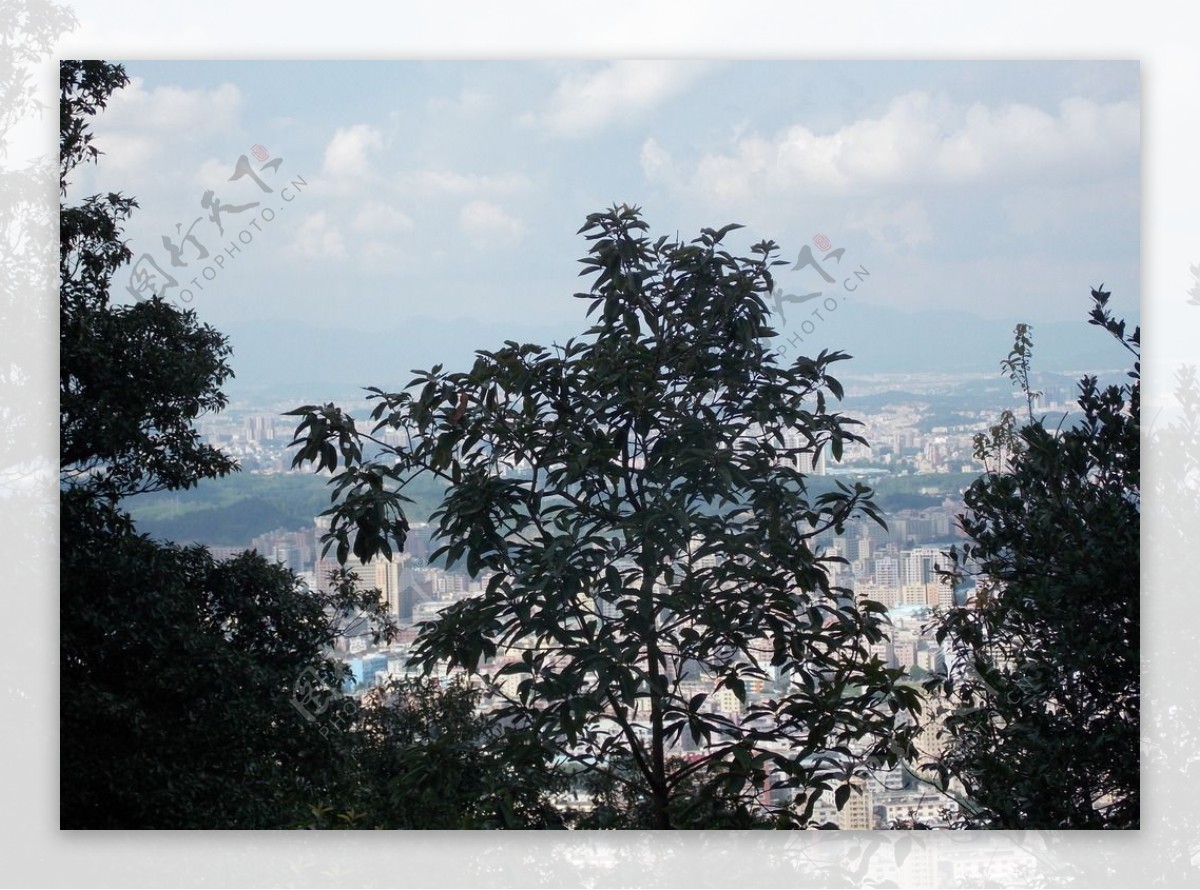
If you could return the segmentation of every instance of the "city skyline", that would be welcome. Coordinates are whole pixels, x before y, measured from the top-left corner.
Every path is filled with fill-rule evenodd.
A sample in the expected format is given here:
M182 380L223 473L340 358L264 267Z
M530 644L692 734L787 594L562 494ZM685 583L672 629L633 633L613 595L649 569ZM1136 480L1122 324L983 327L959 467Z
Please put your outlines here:
M549 292L565 287L532 271L545 266L564 209L598 188L628 187L639 171L649 202L613 200L611 214L646 234L670 238L640 220L653 214L646 204L693 218L703 212L748 213L760 219L785 219L789 200L810 198L822 214L841 208L840 222L807 226L811 235L790 245L760 242L743 224L722 225L719 234L699 224L707 244L743 254L764 251L779 262L762 298L774 307L770 322L748 315L757 338L778 336L777 357L820 351L820 369L849 324L883 327L910 370L934 370L930 359L951 344L974 346L971 328L982 321L991 330L1012 321L1011 311L1038 325L1062 323L1070 303L1063 292L1084 263L1114 267L1108 288L1132 290L1137 279L1137 223L1128 212L1139 201L1140 112L1135 65L1070 63L830 65L786 63L611 62L598 64L164 65L159 85L139 77L114 95L96 141L100 154L122 157L114 170L85 175L84 193L117 191L106 175L124 175L141 181L155 212L125 230L133 260L113 283L132 302L158 296L189 309L211 301L211 311L200 316L231 332L236 350L265 350L268 368L291 372L298 366L327 386L337 379L323 356L343 352L366 379L365 355L384 355L414 365L414 340L443 351L448 364L463 365L460 351L478 324L510 341L561 341L579 330L579 311L564 317ZM636 758L652 784L656 828L676 827L670 816L663 709L712 696L719 751L746 732L762 705L796 693L786 676L817 663L816 650L783 658L783 630L760 627L748 636L714 604L695 614L671 600L678 591L632 556L623 571L640 573L641 610L673 615L661 631L631 626L623 604L634 583L624 578L620 554L650 545L615 519L616 535L605 539L609 593L566 583L557 600L571 614L593 615L639 652L645 642L651 680L658 669L656 635L662 633L672 687L649 686L649 727L635 701L630 711L603 700L586 719L605 727L613 719L636 754L653 743L653 771ZM459 578L432 601L411 572L380 564L372 568L383 606L404 626L448 609L455 615L516 606L518 616L529 591L540 590L517 566L523 554L547 545L545 534L534 544L504 512L489 533L521 542L488 550L479 576L479 554L468 551L471 582ZM887 606L956 606L957 592L934 583L932 561L939 553L899 549L933 542L925 534L888 544L883 556L869 536L836 551L849 572L831 571L833 588L797 586L794 595L813 610L855 608L839 599L852 590L865 613L885 614ZM533 613L555 628L547 635L505 625L504 645L485 643L488 663L463 665L486 696L477 707L506 714L527 704L526 689L545 683L543 660L557 665L561 646L574 670L593 643L585 624L558 623L549 605ZM747 79L769 95L787 82L841 91L852 108L818 123L804 116L768 131L762 115L720 120L715 125L688 97L715 71ZM699 300L732 286L730 277L693 293L684 253L670 252L657 294L663 306L639 304L657 338L679 335ZM310 120L278 116L259 124L269 135L259 138L231 164L202 157L213 140L237 132L245 144L256 98L274 89L288 95L310 94ZM930 670L942 655L913 637L897 650L875 639L863 675L853 682L876 693L874 671L894 667ZM706 552L712 531L695 531L684 553L673 555L682 572L721 579L744 573L736 551L724 560L719 553L691 559L691 548ZM405 110L363 109L344 99L347 84L372 83L416 116L418 137L401 125ZM330 596L338 590L331 562L292 564L308 548L272 542L273 557L304 573L315 590L329 576ZM404 647L360 670L360 684L382 671L400 679L411 674L413 654ZM607 295L606 315L613 316L614 252L607 260L587 260L584 272ZM672 453L640 425L627 426L621 448L643 455ZM947 440L920 443L924 467L971 472L971 462L950 466ZM604 231L589 250L602 258L622 243L621 260L634 265L659 254L626 253L623 235ZM758 683L750 692L732 655L712 660L713 642L728 634ZM834 742L791 737L786 722L773 740L791 739L796 763ZM843 827L884 827L888 810L865 805ZM177 222L156 211L179 197L180 186L200 194ZM455 672L455 656L414 655L425 668ZM180 138L190 121L204 121L212 130L195 146ZM776 652L771 665L785 665L784 674L766 674L748 648ZM416 642L423 647L454 621L420 624ZM365 563L376 545L360 527L353 551ZM968 449L987 424L973 417L958 445ZM682 628L706 635L705 647L693 660ZM336 517L337 561L347 568L350 549ZM302 696L293 700L309 720L325 709ZM925 310L915 329L895 320L905 310ZM320 320L308 345L293 322ZM284 136L306 133L296 153L278 147ZM297 410L319 438L314 412L339 410L310 407ZM751 598L775 591L778 580L745 588ZM554 404L562 436L576 415ZM715 604L742 586L718 580ZM447 584L464 545L452 538ZM470 395L462 391L451 426L469 410ZM976 349L971 359L995 364L996 349ZM519 687L496 679L514 671L530 675ZM590 214L581 233L601 230L601 214ZM750 91L706 94L706 102L720 102ZM167 161L192 173L164 179ZM359 338L358 349L335 344L337 334ZM531 448L532 479L537 480L542 453ZM614 682L608 671L583 681L601 686ZM635 671L626 657L613 661L613 671ZM691 303L672 303L676 287L689 292ZM1023 326L1013 353L1025 362ZM770 517L746 519L749 536ZM889 453L904 460L908 449L897 440ZM461 472L457 460L475 461L474 451L454 460L455 485ZM266 435L266 424L252 423L247 435ZM666 120L668 136L643 122ZM972 297L964 306L962 281L971 281ZM939 512L943 534L950 535L951 518ZM821 512L842 495L820 496ZM547 701L563 694L558 686L546 686ZM319 174L305 175L319 150ZM590 757L590 739L572 755ZM838 789L837 812L852 789ZM789 446L803 453L805 432ZM916 689L918 675L896 675ZM700 672L695 677L682 666L692 659ZM779 484L777 476L765 473L761 485ZM1079 361L1097 371L1105 359ZM1029 393L1028 377L1009 368ZM308 198L329 208L308 212ZM728 333L721 347L738 354ZM952 499L955 488L930 489ZM797 560L817 558L805 546ZM694 471L682 460L679 478ZM389 328L388 319L400 315L400 327ZM709 327L694 336L717 338ZM241 278L253 290L238 294ZM812 466L813 475L825 475L824 467Z
M406 10L406 23L383 34L388 15L377 9L346 10L353 37L308 15L281 16L270 7L235 7L219 2L191 15L185 28L174 15L140 7L84 2L72 3L80 18L79 27L63 41L60 57L130 58L182 54L196 58L218 52L228 56L385 55L476 56L501 52L526 56L550 52L593 57L660 52L683 55L752 54L888 55L900 52L936 56L1021 54L1027 56L1103 56L1142 59L1146 165L1144 206L1133 208L1133 219L1144 209L1146 259L1143 267L1147 322L1153 317L1147 378L1151 398L1167 396L1175 366L1191 357L1192 306L1186 305L1196 221L1186 197L1195 170L1189 151L1197 117L1184 93L1197 64L1184 39L1185 21L1165 33L1153 17L1133 16L1102 5L1089 17L1070 17L1037 7L1003 12L976 10L959 17L921 6L898 11L849 7L823 9L818 17L785 16L768 27L730 28L727 18L665 15L665 10L641 9L637 15L647 17L645 29L629 29L623 16L599 17L584 24L566 15L546 8L544 26L557 38L551 43L527 35L525 18L495 7L476 7L465 20L441 21L423 9ZM1181 788L1185 766L1167 759L1189 735L1194 714L1184 707L1179 718L1171 701L1171 718L1146 729L1157 758L1146 762L1148 792L1153 792L1155 831L1148 833L1131 858L1155 882L1172 869L1186 871L1190 817L1181 816L1166 788ZM997 856L1016 856L1021 866L1006 879L1013 882L1030 873L1058 876L1088 874L1101 883L1112 880L1096 847L1083 838L1068 836L1048 855L1034 832L1031 847L1011 846L1004 838L980 837L957 853L937 844L917 845L904 873L909 879L915 866L932 877L954 857L975 868L977 859L990 880L997 880ZM1146 666L1147 691L1165 715L1167 680L1180 680L1189 657L1177 636L1186 625L1178 616L1189 616L1185 583L1153 549L1146 554L1149 586L1156 590L1155 602L1148 605L1148 641L1161 655ZM589 875L644 874L647 862L635 852L610 845L552 856L536 876L573 874L586 865ZM233 874L258 874L263 881L292 859L240 851L241 856L216 859L198 848L179 859L178 851L165 851L156 862L164 872L183 864L198 875ZM38 730L34 740L55 728L39 704L46 684L20 680L14 693L20 697L15 723ZM482 869L526 880L530 858L517 856L510 864L486 852L474 852L459 861L459 871L477 874ZM859 842L826 835L812 860L815 870L859 849ZM402 848L401 852L434 875L445 874L442 850ZM112 871L140 872L145 858L119 853L107 861ZM1165 529L1173 529L1160 502L1146 530L1151 539ZM647 880L666 879L673 854L684 850L676 840ZM1138 302L1115 292L1117 313L1132 318ZM35 589L54 599L54 578L35 576ZM875 856L891 874L894 848L885 844ZM191 184L181 191L190 210L201 195ZM54 854L91 874L96 864L78 865L54 843ZM762 862L762 843L737 848ZM58 610L49 607L39 623L53 629ZM568 263L583 252L575 242L558 260ZM142 196L133 180L114 184L131 195ZM279 243L261 240L253 247L276 254ZM986 372L994 374L998 356L986 355ZM940 19L941 32L926 31L931 16ZM656 30L668 32L677 36L660 46ZM230 327L207 317L205 306L197 305L202 317L224 330ZM1170 495L1168 508L1187 497L1183 491ZM790 860L770 873L800 868ZM28 822L39 821L41 807L35 806ZM1163 471L1151 455L1148 470ZM27 156L10 150L9 163ZM1185 518L1184 528L1194 528L1194 514ZM391 383L368 375L361 382ZM44 114L43 127L49 133L53 122ZM215 151L212 156L223 163L231 159ZM167 233L149 226L151 238ZM33 649L23 644L16 651L20 656ZM46 102L53 102L49 75ZM12 661L14 677L23 658ZM896 875L904 863L896 856ZM131 73L142 62L129 62Z

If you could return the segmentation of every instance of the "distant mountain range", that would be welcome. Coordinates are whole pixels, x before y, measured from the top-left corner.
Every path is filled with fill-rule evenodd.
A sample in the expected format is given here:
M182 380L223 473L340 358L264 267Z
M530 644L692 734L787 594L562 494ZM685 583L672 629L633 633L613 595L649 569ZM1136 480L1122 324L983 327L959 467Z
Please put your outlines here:
M862 374L915 372L964 373L994 373L1012 348L1014 327L1021 319L998 321L984 319L965 311L938 311L906 312L858 303L845 303L810 338L826 348L837 348L854 356L845 373ZM1045 372L1091 372L1129 367L1128 353L1105 331L1086 322L1086 308L1082 306L1079 321L1033 323L1034 369ZM1127 318L1130 329L1139 322L1136 313Z
M288 398L315 401L346 399L368 385L401 388L412 378L411 370L441 363L448 368L469 369L475 349L496 349L507 339L546 344L577 335L587 326L553 327L516 317L501 328L471 319L445 320L417 317L402 320L390 329L357 330L292 321L257 322L224 328L234 348L233 366L237 378L227 388L232 398ZM991 321L961 310L908 312L848 301L818 323L806 306L786 306L788 323L778 325L780 345L788 345L788 355L838 349L855 357L840 368L841 376L886 373L999 373L999 362L1009 354L1017 321ZM1086 323L1086 307L1082 306L1079 321L1033 323L1034 368L1046 372L1091 372L1128 367L1127 355L1108 333ZM1139 322L1136 313L1126 316L1130 327Z

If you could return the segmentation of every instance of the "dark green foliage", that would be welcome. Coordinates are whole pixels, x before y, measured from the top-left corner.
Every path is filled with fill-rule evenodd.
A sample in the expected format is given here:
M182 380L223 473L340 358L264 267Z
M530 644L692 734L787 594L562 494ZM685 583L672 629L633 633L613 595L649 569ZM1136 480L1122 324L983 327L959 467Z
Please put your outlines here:
M71 481L118 497L162 488L175 489L191 487L198 479L223 475L235 469L234 461L202 442L191 422L205 412L222 409L226 397L217 389L230 372L224 361L230 351L223 336L196 324L194 311L181 312L157 297L129 307L85 307L79 312L64 310L61 326L60 450L63 463L71 466ZM112 362L113 354L125 358L119 365Z
M429 669L442 660L485 675L508 700L495 713L536 733L558 756L601 772L620 762L635 766L626 793L650 809L655 827L670 827L674 803L695 775L721 776L733 794L767 777L797 792L801 824L821 790L843 781L866 760L895 760L906 748L894 718L918 703L867 650L886 632L883 608L830 585L827 557L810 548L811 539L859 514L878 517L862 485L809 496L804 469L823 448L839 459L844 443L860 441L850 421L827 409L827 392L840 399L842 388L829 371L845 355L824 353L782 366L767 343L773 335L763 297L771 291L772 242L755 245L753 258L735 258L720 246L730 229L704 231L694 242L650 241L636 209L622 207L590 216L582 231L593 245L582 273L594 278L587 299L596 324L582 337L552 348L509 342L496 352L481 351L469 373L427 372L400 394L373 389L375 430L396 429L408 445L393 447L357 429L354 420L333 405L298 408L297 462L337 471L329 542L340 558L386 556L405 545L405 485L431 474L450 485L435 519L444 556L488 580L485 594L460 602L421 629L417 656ZM747 705L741 722L711 711L688 681L730 690ZM704 753L685 765L668 759L671 746L687 738ZM754 698L749 686L778 684L783 691ZM380 448L379 457L363 460L368 447Z
M157 297L131 306L113 305L109 291L113 274L132 257L121 237L121 225L137 203L118 194L88 197L81 204L60 206L60 455L66 481L112 499L157 488L184 489L200 478L222 476L234 470L233 461L201 441L191 422L207 411L221 410L227 402L219 387L232 374L225 360L231 353L225 338L210 327L197 324L195 312L178 310ZM65 198L69 174L79 163L98 158L85 118L104 108L111 93L129 81L121 67L97 61L62 61L60 68L60 189Z
M1123 344L1134 358L1129 383L1101 388L1092 376L1080 381L1081 420L1069 429L1048 429L1036 419L1017 427L1010 417L979 445L993 465L964 495L968 511L961 523L971 542L952 554L951 579L977 576L973 602L940 616L937 637L949 645L954 658L945 686L952 707L945 722L949 746L940 764L941 775L961 782L972 805L975 824L983 827L1041 829L1138 828L1139 820L1140 330L1129 333L1106 310L1109 294L1096 289L1091 319ZM1030 344L1022 331L1005 367L1029 397L1027 371Z
M551 791L565 789L565 780L552 772L546 750L530 734L515 727L497 725L476 713L480 693L457 679L444 688L436 679L413 678L386 683L364 695L347 748L343 785L329 804L316 810L317 827L412 829L562 828L562 820L551 801Z
M328 597L308 591L293 575L252 554L218 565L205 550L155 543L137 533L120 500L141 491L186 488L234 469L233 461L200 442L191 421L226 404L219 387L228 374L225 338L156 298L129 308L110 305L110 277L130 255L119 239L121 222L135 204L113 195L62 208L61 279L61 720L61 826L72 828L258 828L290 825L325 795L342 761L338 712L312 708L303 716L293 704L301 679L336 689L342 666L325 655L345 611L362 612L386 633L377 596L343 583ZM68 173L77 163L95 156L85 122L127 80L121 67L99 62L63 62L62 71L61 185L65 196Z
M671 756L666 764L668 771L686 776L675 788L670 801L668 814L670 825L677 829L770 829L777 827L777 821L767 816L757 802L754 785L729 774L688 771L689 760ZM621 830L656 828L657 814L651 800L638 792L639 783L636 765L633 761L614 758L603 771L580 769L574 784L575 790L591 800L591 806L581 812L571 826L577 829Z
M323 654L336 638L340 613L378 610L378 600L345 586L327 596L301 586L291 573L251 554L216 564L206 550L162 545L137 535L127 517L72 492L64 495L61 572L61 825L65 828L278 828L295 823L325 794L342 767L346 727L333 708L306 720L292 704L297 680L311 672L332 688L340 686L341 664Z

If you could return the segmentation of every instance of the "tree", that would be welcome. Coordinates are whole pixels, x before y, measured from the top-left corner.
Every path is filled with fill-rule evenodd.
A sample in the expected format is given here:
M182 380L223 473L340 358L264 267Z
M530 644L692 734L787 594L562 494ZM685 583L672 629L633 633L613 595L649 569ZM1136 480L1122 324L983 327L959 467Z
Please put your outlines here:
M689 771L674 789L669 805L669 820L671 827L679 829L713 830L732 829L766 829L775 827L775 823L759 804L758 789L751 783L722 781L703 770L697 772ZM652 799L637 793L637 766L630 760L617 757L608 762L604 771L579 770L573 778L572 788L591 805L583 808L571 826L577 829L654 829L657 817ZM689 765L688 758L676 755L668 758L668 772L680 772Z
M302 679L331 695L340 686L343 666L327 655L347 611L362 611L386 633L377 594L360 591L347 579L326 596L309 591L295 576L252 553L218 564L206 550L156 542L138 534L121 501L141 491L185 488L236 469L232 460L201 441L192 423L202 412L223 408L229 346L223 336L157 298L132 306L113 305L109 292L112 276L131 255L120 239L121 223L136 205L131 199L112 194L61 207L60 475L61 573L61 826L72 828L276 828L295 822L335 779L352 716L323 705L300 715L294 705ZM123 68L108 63L67 61L61 64L60 185L65 199L70 170L96 155L87 122L127 80Z
M308 590L292 573L250 552L220 563L202 548L162 544L137 534L127 516L115 510L98 522L95 510L63 510L60 759L62 828L282 828L296 823L340 785L358 707L348 698L297 709L309 700L302 684L315 685L326 698L340 688L346 667L329 654L347 610L378 608L378 600L346 583L328 594Z
M130 305L114 305L109 291L113 274L132 257L121 237L121 225L137 205L135 200L116 193L86 197L79 205L60 204L60 458L65 479L76 489L86 488L113 501L125 495L162 488L187 488L200 479L225 476L236 464L216 449L202 443L192 422L205 412L222 410L227 403L220 387L232 373L226 361L231 351L226 338L207 325L198 324L194 311L181 311L157 297ZM65 61L60 63L60 192L65 199L71 172L81 163L99 158L87 120L105 107L111 94L129 81L122 67L101 61Z
M552 772L546 749L527 733L490 723L475 712L481 693L460 679L444 686L434 678L408 678L389 681L364 693L349 743L343 784L332 789L329 803L315 810L317 825L374 829L563 828L563 820L552 799L553 792L566 790L565 778Z
M937 638L949 648L951 666L943 685L952 708L945 718L947 749L936 767L944 782L953 777L963 784L976 826L1041 829L1138 828L1139 798L1140 328L1131 333L1107 311L1109 293L1094 289L1090 323L1105 328L1134 357L1129 383L1101 387L1092 375L1080 381L1081 420L1066 429L1051 429L1033 416L1034 395L1029 386L1030 337L1023 325L1005 367L1027 398L1028 420L1018 428L1011 414L978 444L989 470L966 490L962 527L970 542L952 553L947 575L956 585L973 576L975 592L965 606L948 610L937 619Z
M758 782L795 790L801 825L821 792L838 783L840 802L850 794L849 778L868 761L897 761L908 743L894 716L918 707L918 695L869 653L887 629L883 607L833 585L828 570L837 558L811 549L813 538L861 513L879 519L862 485L809 498L804 473L824 448L838 459L847 442L860 442L850 420L828 410L826 393L843 394L829 368L846 355L829 352L783 365L766 343L773 335L763 297L771 292L774 243L755 244L752 258L736 258L721 243L736 226L704 230L694 242L650 241L638 210L623 206L589 216L581 231L592 244L583 273L595 276L587 299L596 322L582 337L551 348L509 342L497 351L480 351L470 372L449 373L435 366L399 393L373 388L375 427L365 434L335 405L299 407L295 463L336 471L328 544L340 559L387 556L405 543L404 487L429 474L448 484L436 521L440 558L487 580L485 593L454 604L421 628L416 657L429 670L441 661L480 674L498 699L497 717L534 731L558 756L584 769L606 772L651 810L654 827L671 827L672 804L694 776L736 792ZM725 689L742 704L739 717L705 705ZM672 760L673 746L699 746L697 758Z

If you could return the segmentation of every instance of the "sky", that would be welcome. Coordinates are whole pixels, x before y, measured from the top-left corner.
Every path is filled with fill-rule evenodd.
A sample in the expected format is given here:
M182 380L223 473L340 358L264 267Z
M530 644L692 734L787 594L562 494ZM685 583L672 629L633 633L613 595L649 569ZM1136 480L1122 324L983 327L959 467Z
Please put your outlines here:
M1153 427L1168 418L1175 375L1195 358L1200 326L1200 164L1198 6L1166 2L1050 4L1040 0L968 5L949 0L792 4L747 0L736 9L715 0L599 7L546 0L404 4L379 0L339 5L231 0L152 5L140 0L66 0L78 20L32 68L38 99L47 110L57 101L57 58L125 59L140 92L122 113L119 99L97 125L116 143L95 173L143 202L129 234L163 263L161 236L196 219L206 189L228 203L258 201L250 180L227 181L239 156L263 144L281 177L303 176L311 185L259 236L192 301L204 319L235 334L239 383L259 372L377 384L376 344L412 352L422 331L451 331L442 348L497 339L518 325L576 332L583 326L572 301L581 219L615 199L639 202L656 233L741 221L748 239L772 237L792 256L821 233L874 274L821 332L840 342L858 323L887 331L909 307L1032 317L1036 341L1100 280L1113 290L1117 310L1136 305L1139 215L1146 392ZM56 481L50 473L37 510L2 510L5 580L32 608L3 661L8 719L0 743L21 768L4 776L15 806L0 817L17 857L5 865L29 885L143 881L150 875L202 884L371 883L398 873L427 886L570 886L582 861L592 883L651 887L720 882L769 887L819 882L822 866L860 862L862 838L714 837L638 838L341 838L296 838L66 839L57 829L57 688L45 662L58 632ZM1196 885L1200 869L1188 757L1198 736L1187 680L1200 674L1192 633L1199 619L1190 562L1150 545L1143 561L1146 714L1145 830L1119 844L1125 871L1110 871L1112 840L1083 833L926 839L904 860L885 837L872 855L870 875L904 885L950 857L971 858L993 882L1014 883L1003 858L1014 853L1041 883L1119 886L1133 873L1153 884ZM32 339L41 359L19 369L38 385L18 409L53 413L57 338L52 238L44 238L46 280L29 282L31 302L45 308L35 326L0 325L8 356ZM1150 544L1200 536L1192 495L1166 474L1189 460L1181 449L1147 453L1144 539ZM709 62L699 71L634 86L605 60L637 57L725 59L1089 59L1085 62ZM11 129L0 169L21 169L36 155L55 160L54 115L27 113ZM1089 136L1085 118L1065 116L1073 97L1103 107L1133 101L1141 118L1140 204L1137 134ZM393 63L371 65L134 61L168 58L576 59L571 62ZM324 178L326 152L339 131L359 126L367 162L357 186ZM938 147L963 131L986 136L974 176ZM888 127L913 141L888 175L867 160ZM505 228L495 211L463 213L474 200L496 206L520 223L508 245L486 245L481 230ZM29 452L53 465L55 436L16 452L0 470L20 473ZM1060 124L1026 128L1002 113L1013 106L1035 107ZM408 258L379 269L362 256L372 240ZM370 201L386 212L365 237L352 226ZM803 147L804 162L772 163L782 142ZM979 367L995 372L1004 335L979 354ZM352 367L333 368L343 343L371 345L351 355ZM523 188L504 194L495 178L515 172ZM931 97L923 108L892 104L915 91ZM942 343L957 341L961 325L933 326ZM421 172L459 172L466 180L420 178ZM821 287L798 273L785 287ZM116 157L119 139L144 153ZM43 210L52 215L59 195L50 187ZM537 300L532 319L510 308ZM354 154L344 140L331 169ZM17 203L0 192L0 211L12 214ZM595 76L594 94L569 101ZM0 478L0 494L23 489Z
M797 351L852 344L867 368L889 347L888 332L903 329L914 371L965 330L988 332L982 341L963 332L961 370L993 371L1006 353L1016 321L1067 327L1086 342L1090 287L1105 284L1119 313L1136 318L1139 302L1140 83L1138 62L533 61L311 62L124 61L131 82L94 122L101 162L76 174L72 196L111 190L135 195L141 207L126 230L136 263L118 277L116 292L131 300L157 289L231 336L239 382L334 381L358 384L400 384L412 367L467 362L473 349L497 347L504 339L560 341L587 328L578 260L588 248L577 232L587 215L623 202L641 207L652 234L694 238L701 228L740 224L727 243L739 255L764 238L779 244L777 326Z

